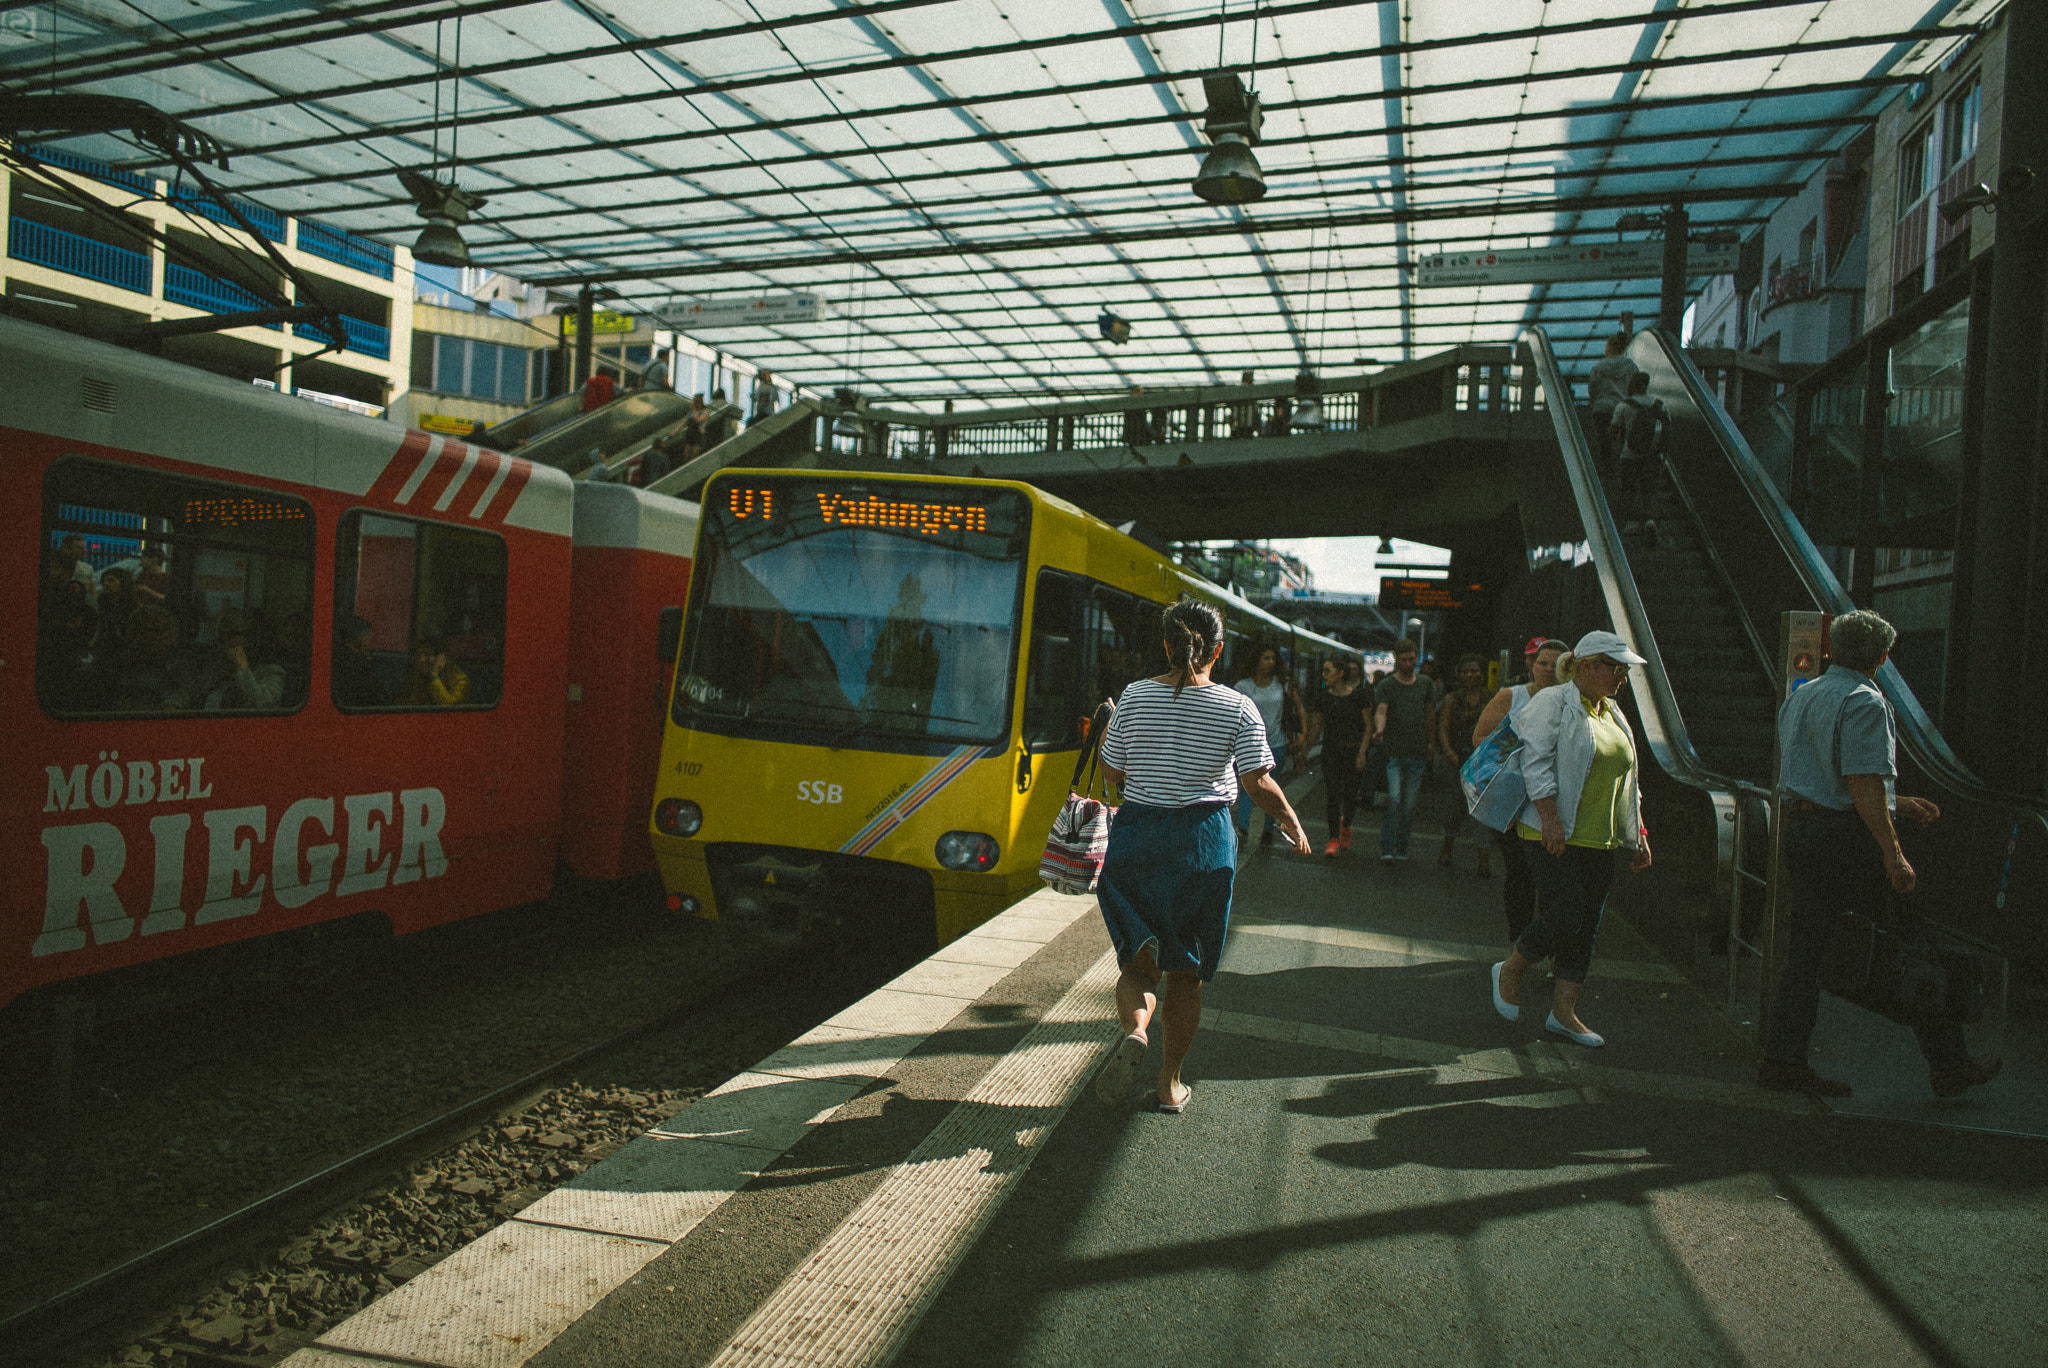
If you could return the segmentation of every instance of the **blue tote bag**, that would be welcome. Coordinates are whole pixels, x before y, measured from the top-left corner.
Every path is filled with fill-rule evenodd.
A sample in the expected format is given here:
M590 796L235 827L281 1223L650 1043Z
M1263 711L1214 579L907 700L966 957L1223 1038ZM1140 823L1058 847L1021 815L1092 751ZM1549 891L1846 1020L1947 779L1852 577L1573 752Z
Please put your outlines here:
M1493 830L1504 831L1513 824L1526 801L1526 786L1522 769L1522 740L1507 717L1479 743L1460 767L1460 780L1468 810L1476 821Z

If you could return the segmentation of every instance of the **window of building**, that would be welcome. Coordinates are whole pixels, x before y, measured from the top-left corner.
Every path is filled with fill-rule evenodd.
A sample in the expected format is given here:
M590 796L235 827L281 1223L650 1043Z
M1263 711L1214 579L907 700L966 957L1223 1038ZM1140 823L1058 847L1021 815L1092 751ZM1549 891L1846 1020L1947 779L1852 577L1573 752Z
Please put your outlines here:
M506 547L495 534L430 522L393 518L358 510L345 515L338 530L332 691L334 702L343 709L418 710L495 707L502 692L507 586Z
M1918 127L1901 143L1897 163L1897 217L1903 219L1929 190L1931 169L1929 153L1933 137L1933 126L1931 122Z
M1809 221L1800 233L1798 245L1798 265L1817 267L1816 257L1819 237L1819 224L1817 218Z
M1981 99L1981 80L1974 76L1944 103L1942 138L1942 170L1946 172L1974 153L1977 145Z
M42 581L38 593L36 676L39 701L52 715L286 713L302 708L307 693L314 521L310 506L300 499L246 486L189 479L111 463L68 458L52 466L43 485Z
M530 392L528 349L448 336L419 334L416 341L415 383L422 374L432 377L425 386L438 392L519 404L527 403ZM422 358L416 349L420 340L431 344L430 355Z

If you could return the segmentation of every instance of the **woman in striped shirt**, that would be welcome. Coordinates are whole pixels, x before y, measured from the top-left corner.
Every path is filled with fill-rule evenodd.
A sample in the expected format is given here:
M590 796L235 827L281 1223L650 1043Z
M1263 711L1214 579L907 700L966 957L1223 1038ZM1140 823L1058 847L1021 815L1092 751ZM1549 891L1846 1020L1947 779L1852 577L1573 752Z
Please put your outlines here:
M1147 1028L1156 1011L1163 1030L1163 1057L1156 1089L1160 1109L1178 1114L1193 1093L1179 1076L1199 1021L1203 984L1215 974L1226 931L1238 848L1230 811L1242 784L1300 854L1310 853L1307 838L1285 795L1270 775L1275 763L1257 705L1238 691L1209 678L1223 645L1222 616L1208 605L1185 598L1164 612L1165 648L1174 669L1167 675L1134 681L1124 689L1100 747L1105 774L1122 792L1098 887L1099 902L1122 968L1115 995L1125 1036L1096 1081L1098 1097L1113 1105L1129 1095L1148 1047Z

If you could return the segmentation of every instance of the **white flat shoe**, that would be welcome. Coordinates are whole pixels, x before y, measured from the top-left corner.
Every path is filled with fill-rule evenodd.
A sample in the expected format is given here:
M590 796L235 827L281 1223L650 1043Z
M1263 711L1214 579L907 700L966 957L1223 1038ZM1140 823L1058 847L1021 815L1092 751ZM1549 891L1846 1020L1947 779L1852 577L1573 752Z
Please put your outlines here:
M1570 1040L1586 1048L1598 1048L1605 1045L1604 1037L1594 1032L1574 1032L1560 1024L1552 1011L1547 1017L1545 1025L1548 1032Z
M1519 1017L1519 1006L1507 1002L1501 994L1499 985L1501 973L1506 962L1500 962L1491 967L1492 998L1494 1007L1502 1018L1511 1022L1517 1021Z

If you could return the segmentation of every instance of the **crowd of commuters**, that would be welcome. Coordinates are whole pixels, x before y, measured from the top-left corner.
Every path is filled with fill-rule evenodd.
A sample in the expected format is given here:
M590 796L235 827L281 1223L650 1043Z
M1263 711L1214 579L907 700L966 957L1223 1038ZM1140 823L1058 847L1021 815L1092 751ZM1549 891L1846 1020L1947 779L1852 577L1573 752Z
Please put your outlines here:
M206 595L176 592L161 549L150 548L128 562L93 570L82 535L70 534L46 553L37 609L37 687L44 704L61 712L267 711L287 707L304 696L308 625L304 612L275 615L259 603L210 605ZM440 636L424 635L413 645L407 672L394 686L385 682L371 646L372 623L347 614L336 621L332 669L333 701L345 707L453 707L469 701L471 683Z

